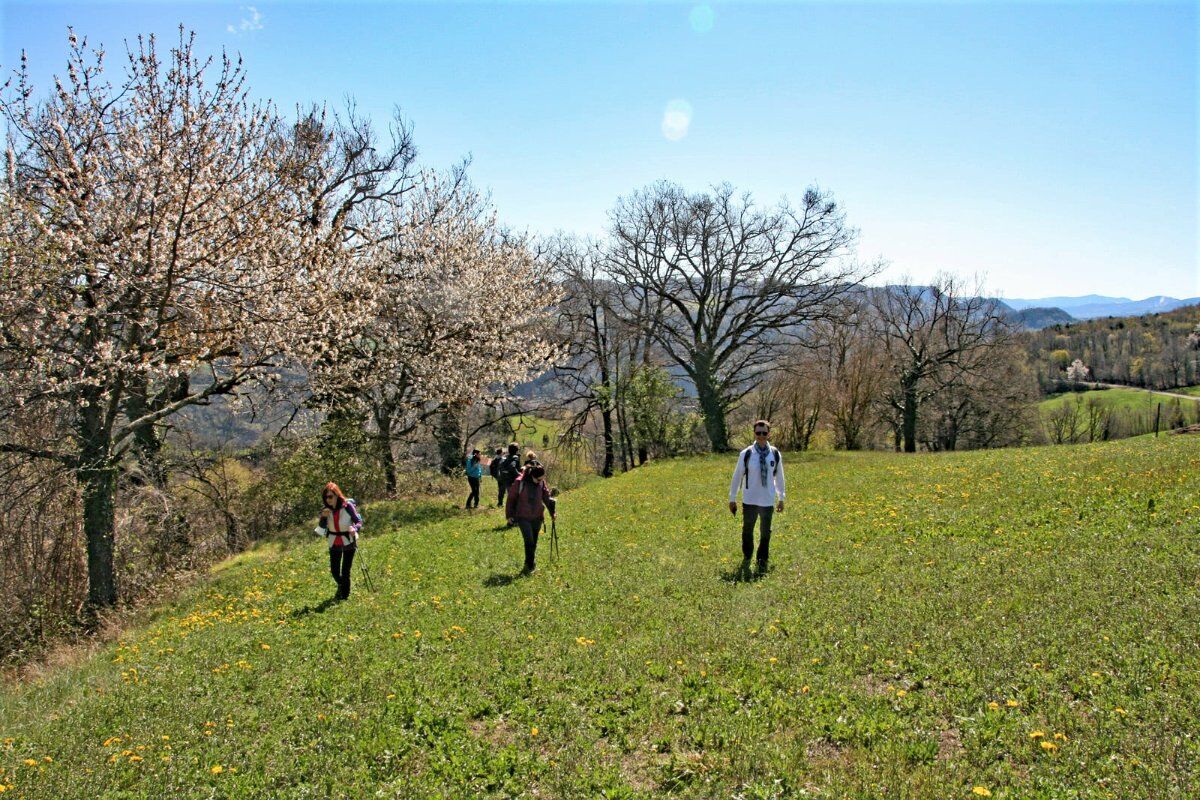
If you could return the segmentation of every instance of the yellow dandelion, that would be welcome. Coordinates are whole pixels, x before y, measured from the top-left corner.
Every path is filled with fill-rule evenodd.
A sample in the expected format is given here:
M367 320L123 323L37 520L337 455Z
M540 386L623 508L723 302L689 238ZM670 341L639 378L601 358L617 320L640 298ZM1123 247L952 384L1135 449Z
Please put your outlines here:
M260 646L262 650L267 651L271 649L270 645L263 642Z
M1121 707L1115 707L1115 712L1123 716L1124 716L1128 713Z
M1058 749L1058 745L1051 741L1041 741L1040 745L1042 749L1049 752L1054 751Z
M536 727L532 727L530 733L531 737L537 737L539 734L539 729L535 726Z
M804 685L801 689L801 694L806 694L810 692L810 686L808 685Z
M422 633L418 630L414 630L413 635L414 638L420 638Z
M1044 737L1044 732L1040 730L1034 730L1029 733L1029 738L1034 739L1039 739Z
M1012 708L1020 706L1019 702L1013 699L1008 699L1006 702L1006 706Z
M217 764L210 768L210 773L215 775L220 774L224 772L224 768L221 764Z
M896 696L899 698L903 698L907 695L907 691L902 689L896 692Z
M972 793L978 796L983 797L991 797L992 795L991 791L985 787L981 786L976 786L972 788Z
M144 759L138 755L133 755L128 758L131 763L141 762Z
M28 758L24 759L24 764L31 766L36 766L38 763L36 759Z
M1064 741L1068 741L1068 737L1063 733L1059 732L1055 732L1053 736L1054 740Z
M999 703L995 701L992 701L987 704L988 708L992 710L997 710L1000 708Z

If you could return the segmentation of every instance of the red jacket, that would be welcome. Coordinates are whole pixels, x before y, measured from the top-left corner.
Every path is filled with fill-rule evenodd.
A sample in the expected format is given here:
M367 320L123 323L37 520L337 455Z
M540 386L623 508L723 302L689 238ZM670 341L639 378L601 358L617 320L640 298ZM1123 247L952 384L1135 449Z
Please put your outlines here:
M506 503L506 515L509 519L544 520L544 509L548 507L553 516L555 512L556 501L551 497L549 488L544 480L539 481L527 480L523 472L509 488Z

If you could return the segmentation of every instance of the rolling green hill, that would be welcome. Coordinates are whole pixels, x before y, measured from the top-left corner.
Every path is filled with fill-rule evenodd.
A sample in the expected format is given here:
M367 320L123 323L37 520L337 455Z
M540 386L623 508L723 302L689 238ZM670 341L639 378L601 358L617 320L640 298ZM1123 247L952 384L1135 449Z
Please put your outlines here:
M498 513L387 505L368 508L364 550L376 587L335 605L322 543L301 534L242 555L91 658L0 693L0 785L17 796L34 798L299 797L622 797L1185 798L1200 782L1200 438L1168 436L1095 445L930 455L814 454L789 456L789 508L776 518L772 571L762 581L738 581L738 526L725 507L730 456L663 462L561 496L561 558L527 579L513 578L520 561L518 535L501 527Z

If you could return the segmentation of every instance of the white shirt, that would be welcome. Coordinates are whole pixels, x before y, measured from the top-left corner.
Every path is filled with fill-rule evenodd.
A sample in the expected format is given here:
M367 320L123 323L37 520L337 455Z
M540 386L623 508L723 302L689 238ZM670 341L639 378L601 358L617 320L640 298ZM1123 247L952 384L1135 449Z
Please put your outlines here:
M782 502L785 497L785 480L783 464L780 452L772 446L767 461L767 486L762 486L759 457L755 450L755 446L751 445L739 453L730 486L729 502L736 502L739 487L742 491L742 501L746 504L758 506L773 506L777 501ZM747 453L749 453L749 482L746 481L745 470L747 463ZM777 470L775 462L777 458L779 462Z

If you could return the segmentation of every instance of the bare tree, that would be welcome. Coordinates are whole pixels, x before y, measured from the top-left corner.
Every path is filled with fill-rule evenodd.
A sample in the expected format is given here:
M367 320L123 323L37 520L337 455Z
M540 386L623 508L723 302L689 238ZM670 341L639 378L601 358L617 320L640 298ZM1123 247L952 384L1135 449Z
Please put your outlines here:
M600 472L603 477L611 477L615 461L617 442L614 418L618 384L623 370L623 326L616 294L619 288L603 270L605 256L598 243L560 236L547 243L547 259L564 294L558 309L559 333L564 349L562 363L556 370L556 378L565 389L564 405L575 408L575 417L570 428L580 431L593 413L599 414L603 460Z
M798 210L783 202L774 208L758 208L747 193L739 195L726 183L706 193L689 194L675 184L660 182L619 201L612 213L612 271L627 287L629 304L662 307L654 330L655 341L694 384L712 449L720 452L729 448L726 415L773 367L779 343L803 336L807 325L835 314L848 288L860 280L861 270L846 259L857 232L846 226L843 213L828 193L809 188Z
M885 401L895 412L899 424L897 432L905 452L915 452L918 439L918 417L922 403L969 375L978 373L987 368L987 357L992 349L1008 340L1012 333L996 301L985 297L978 286L974 292L964 292L954 276L942 275L931 286L892 285L874 293L876 335L882 340L891 382L884 392Z

